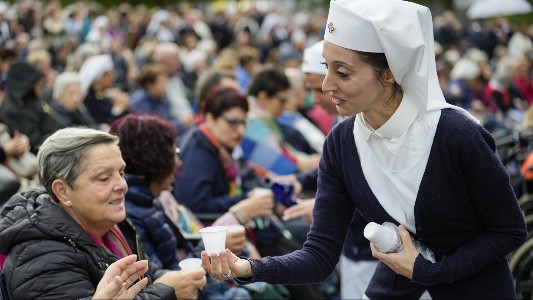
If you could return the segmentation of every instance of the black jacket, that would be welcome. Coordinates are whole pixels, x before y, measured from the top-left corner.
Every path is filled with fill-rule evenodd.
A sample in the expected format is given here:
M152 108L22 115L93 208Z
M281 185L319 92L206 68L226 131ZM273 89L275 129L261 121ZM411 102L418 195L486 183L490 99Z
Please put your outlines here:
M35 189L12 197L5 205L0 213L0 253L9 255L2 271L6 277L7 286L14 299L78 299L92 296L107 267L117 259L113 254L96 244L80 225L76 222L58 205L52 202L44 189ZM174 288L161 284L153 284L152 280L162 275L165 271L156 269L152 264L147 275L150 280L149 284L136 298L141 299L175 299ZM139 241L130 222L126 220L118 225L132 250L140 260L144 258Z
M46 138L57 130L64 127L61 123L56 113L43 101L33 92L33 87L44 74L34 66L24 61L15 61L11 66L8 74L5 97L0 108L0 121L6 124L12 131L16 130L28 136L31 146L31 151L37 154L37 148Z

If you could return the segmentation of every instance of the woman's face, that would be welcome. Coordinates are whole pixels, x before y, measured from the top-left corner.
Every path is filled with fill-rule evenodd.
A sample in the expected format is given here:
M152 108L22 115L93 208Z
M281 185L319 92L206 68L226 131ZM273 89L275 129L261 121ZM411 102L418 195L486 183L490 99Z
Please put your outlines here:
M115 144L99 144L87 150L84 154L84 162L85 166L82 172L75 181L72 187L67 187L67 200L71 202L71 206L66 208L70 215L81 225L93 233L102 232L106 232L118 223L124 220L126 216L124 203L125 195L128 189L124 176L125 163L122 158L119 146Z
M153 97L157 99L159 99L163 98L166 94L166 88L168 77L166 73L164 73L159 75L153 83L147 85L147 90L149 94Z
M323 54L328 70L322 86L323 92L329 92L338 111L341 115L352 116L361 112L374 111L380 111L384 104L388 98L383 85L377 78L372 66L361 61L359 54L355 51L340 47L326 41L324 43Z
M80 106L83 102L80 84L75 82L69 84L64 88L63 92L59 98L58 101L67 111L71 112Z
M284 111L286 103L289 101L290 94L290 90L282 90L277 93L271 97L268 96L266 92L260 92L257 99L265 109L269 111L271 115L276 120L281 114Z
M247 113L239 107L234 107L222 113L222 115L215 119L209 113L206 117L206 124L217 140L224 147L231 149L241 144L246 128Z
M335 103L332 100L331 94L322 91L322 84L324 80L325 76L318 74L313 74L307 73L309 74L305 74L306 82L306 86L312 93L312 98L313 104L318 105L328 113L334 115L338 114Z
M98 81L102 90L108 88L112 87L115 81L115 74L113 70L109 70L111 71L106 71Z

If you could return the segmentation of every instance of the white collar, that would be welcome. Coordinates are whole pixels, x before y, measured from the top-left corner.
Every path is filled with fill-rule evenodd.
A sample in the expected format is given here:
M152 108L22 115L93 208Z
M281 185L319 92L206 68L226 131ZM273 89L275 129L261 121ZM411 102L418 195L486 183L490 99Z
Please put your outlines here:
M360 130L359 131L366 142L372 134L373 135L390 140L398 137L404 133L411 125L417 117L420 109L418 105L408 99L404 96L398 108L385 124L382 125L379 129L375 130L364 120L363 113L358 114L356 119Z

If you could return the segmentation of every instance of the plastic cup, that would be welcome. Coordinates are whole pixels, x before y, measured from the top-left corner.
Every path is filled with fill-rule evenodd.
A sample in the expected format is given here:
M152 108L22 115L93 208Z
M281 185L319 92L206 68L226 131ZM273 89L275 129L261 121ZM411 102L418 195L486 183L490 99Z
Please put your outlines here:
M245 231L245 226L244 226L240 224L234 224L230 225L227 225L227 234L233 233L240 232L244 233Z
M260 197L268 195L272 195L273 193L270 189L266 188L255 188L253 191L253 195L256 196Z
M190 270L198 268L202 268L202 262L200 258L186 258L188 259L184 259L179 262L179 267L180 265L181 270Z
M227 227L223 226L214 226L210 227L206 227L199 230L204 244L205 249L209 255L213 254L217 254L225 250L226 236Z

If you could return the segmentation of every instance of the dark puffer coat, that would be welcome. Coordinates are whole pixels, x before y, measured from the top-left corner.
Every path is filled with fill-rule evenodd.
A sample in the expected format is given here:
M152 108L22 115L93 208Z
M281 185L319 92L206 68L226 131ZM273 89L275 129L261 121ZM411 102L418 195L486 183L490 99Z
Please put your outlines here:
M44 74L33 65L24 61L14 61L10 67L7 80L5 97L0 108L0 121L6 124L12 131L16 130L28 136L30 143L32 152L37 153L37 148L46 138L57 130L64 127L55 111L45 102L36 95L33 90L35 84L37 84Z
M51 201L44 189L37 189L13 196L4 206L0 214L0 253L9 255L2 271L5 275L7 286L14 299L69 299L90 298L93 294L107 267L117 259L114 255L98 245L93 240L78 223L73 220L60 206ZM152 280L160 276L165 272L151 265L147 275L150 280L147 287L138 295L136 299L175 299L174 289L163 284L153 284ZM145 259L134 229L130 222L126 220L118 225L132 250L141 259Z

